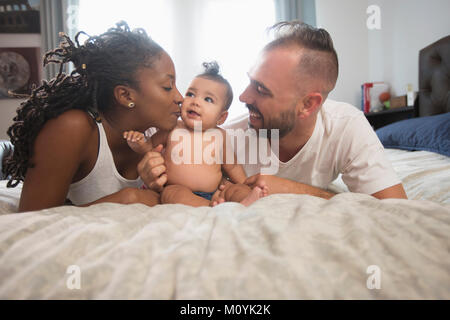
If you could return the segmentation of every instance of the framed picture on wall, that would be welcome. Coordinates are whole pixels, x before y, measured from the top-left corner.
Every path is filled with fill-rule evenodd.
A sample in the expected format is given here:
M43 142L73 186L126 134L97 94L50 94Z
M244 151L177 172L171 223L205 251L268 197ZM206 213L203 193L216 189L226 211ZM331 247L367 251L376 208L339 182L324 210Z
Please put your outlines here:
M39 0L0 0L0 33L40 33L40 23Z
M30 94L33 85L39 85L39 71L40 49L39 47L26 47L22 48L0 48L0 99L13 98L7 93L11 91L17 94Z

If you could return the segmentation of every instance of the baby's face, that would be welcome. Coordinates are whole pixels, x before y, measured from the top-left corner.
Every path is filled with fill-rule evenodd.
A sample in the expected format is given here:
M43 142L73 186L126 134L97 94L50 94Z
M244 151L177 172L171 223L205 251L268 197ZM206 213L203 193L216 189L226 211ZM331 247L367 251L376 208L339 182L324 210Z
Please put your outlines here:
M185 124L189 128L194 129L194 121L202 121L202 129L205 130L215 127L225 120L223 118L227 113L224 109L226 94L226 86L215 81L200 77L196 77L191 83L186 93L184 101L181 110L181 116Z

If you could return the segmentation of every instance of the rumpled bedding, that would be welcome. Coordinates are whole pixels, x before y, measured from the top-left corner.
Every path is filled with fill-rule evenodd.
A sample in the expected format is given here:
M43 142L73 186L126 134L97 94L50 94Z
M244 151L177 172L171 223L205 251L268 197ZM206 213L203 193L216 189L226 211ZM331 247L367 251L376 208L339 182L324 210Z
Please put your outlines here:
M344 193L327 200L305 195L280 194L268 196L247 207L234 203L225 203L213 208L193 208L182 205L161 205L151 208L139 204L127 205L104 203L85 208L67 207L17 214L11 213L17 204L20 189L5 190L3 181L0 185L0 271L0 299L450 299L450 204L426 200L378 200L368 195ZM80 289L73 288L73 267L79 270ZM378 280L379 288L373 286L374 275Z
M396 149L385 149L386 155L402 182L409 199L420 200L428 200L436 202L450 204L450 157L427 151L417 151L413 152ZM348 189L340 177L330 185L329 189L337 193L348 192Z

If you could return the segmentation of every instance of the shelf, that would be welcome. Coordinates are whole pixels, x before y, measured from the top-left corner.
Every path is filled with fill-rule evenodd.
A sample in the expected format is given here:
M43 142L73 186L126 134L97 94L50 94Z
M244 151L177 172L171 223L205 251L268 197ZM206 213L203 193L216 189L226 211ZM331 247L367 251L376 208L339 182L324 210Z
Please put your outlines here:
M374 112L365 114L365 116L373 128L375 130L379 128L395 122L415 117L415 107L410 107L394 108L378 112Z
M391 109L384 110L377 112L373 112L365 113L365 116L374 116L390 114L403 112L414 111L414 106L410 106L410 107L391 108Z

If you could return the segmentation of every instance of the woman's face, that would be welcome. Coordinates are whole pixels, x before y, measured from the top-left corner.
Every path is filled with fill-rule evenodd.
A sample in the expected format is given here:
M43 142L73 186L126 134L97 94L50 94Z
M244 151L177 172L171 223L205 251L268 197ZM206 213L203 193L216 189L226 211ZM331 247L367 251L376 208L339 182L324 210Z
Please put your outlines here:
M173 62L167 53L162 52L159 57L153 63L151 68L144 68L139 71L137 75L137 80L139 84L139 89L134 97L136 116L136 120L141 124L139 129L144 131L150 127L155 127L162 130L170 130L174 128L180 115L180 105L183 99L175 84L176 76Z

